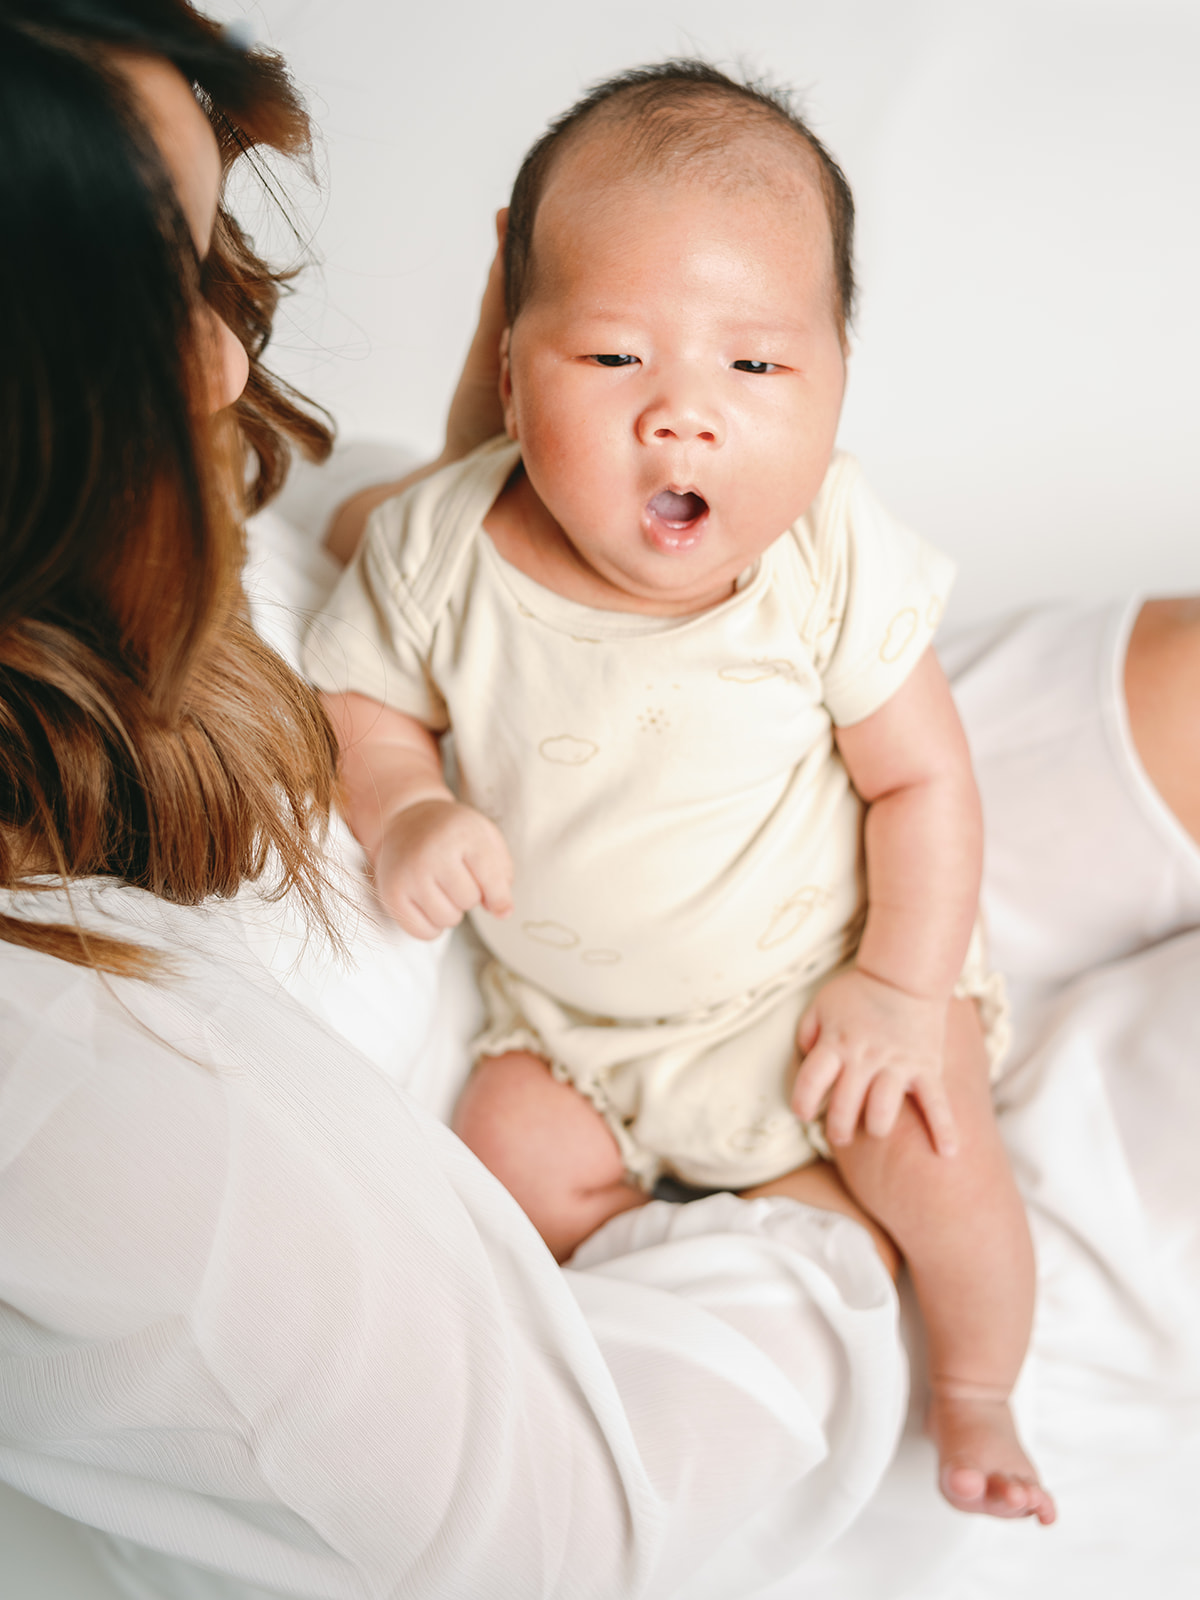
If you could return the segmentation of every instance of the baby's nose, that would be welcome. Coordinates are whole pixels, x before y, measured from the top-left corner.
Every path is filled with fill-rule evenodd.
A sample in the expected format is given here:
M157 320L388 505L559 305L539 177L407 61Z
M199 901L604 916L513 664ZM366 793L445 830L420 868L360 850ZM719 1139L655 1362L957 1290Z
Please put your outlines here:
M663 393L644 409L639 418L638 435L642 443L697 443L707 446L719 446L724 440L724 424L718 408L694 393L667 394Z

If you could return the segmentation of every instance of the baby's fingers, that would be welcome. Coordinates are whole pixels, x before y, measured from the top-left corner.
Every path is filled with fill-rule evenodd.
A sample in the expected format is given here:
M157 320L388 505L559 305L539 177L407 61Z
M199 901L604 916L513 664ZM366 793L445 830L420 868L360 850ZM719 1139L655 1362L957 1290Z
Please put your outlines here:
M796 1042L802 1057L806 1057L813 1048L820 1033L820 1018L816 1006L811 1004L802 1016L797 1027Z
M797 1074L792 1093L792 1108L797 1116L803 1120L812 1121L819 1115L821 1107L842 1069L842 1062L839 1053L828 1045L818 1043L804 1057Z
M830 1144L837 1146L851 1144L862 1113L864 1100L871 1081L870 1075L847 1068L842 1072L833 1089L825 1116L825 1131Z
M865 1130L871 1137L886 1138L893 1131L906 1095L906 1085L902 1078L888 1072L882 1072L873 1080L867 1095L863 1119Z
M393 894L385 899L385 905L401 929L412 936L425 941L430 941L440 936L446 927L460 919L457 915L452 915L451 920L435 920L428 912L433 909L407 894Z
M481 903L482 893L478 878L468 858L449 860L440 864L435 882L431 885L427 898L426 908L434 922L441 917L445 926L457 925L464 913L472 910Z
M484 910L498 917L504 917L511 912L513 905L512 896L513 874L511 859L506 845L497 831L493 839L473 848L466 858L466 864L477 887L479 900Z
M479 903L479 890L472 875L462 861L451 858L396 872L390 882L383 881L378 884L384 903L404 931L424 940L434 939L447 929L458 925L465 911Z
M925 1077L916 1080L912 1086L911 1093L919 1106L929 1131L931 1143L938 1154L947 1157L953 1157L957 1152L957 1127L941 1078Z

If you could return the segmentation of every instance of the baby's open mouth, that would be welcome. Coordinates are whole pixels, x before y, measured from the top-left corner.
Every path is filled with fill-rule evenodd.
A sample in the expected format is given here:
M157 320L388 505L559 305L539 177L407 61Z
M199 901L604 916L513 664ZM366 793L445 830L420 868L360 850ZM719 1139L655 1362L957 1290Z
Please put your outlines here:
M680 492L664 489L652 497L648 504L648 509L653 517L673 528L683 529L695 522L707 511L708 507L704 499L692 491Z

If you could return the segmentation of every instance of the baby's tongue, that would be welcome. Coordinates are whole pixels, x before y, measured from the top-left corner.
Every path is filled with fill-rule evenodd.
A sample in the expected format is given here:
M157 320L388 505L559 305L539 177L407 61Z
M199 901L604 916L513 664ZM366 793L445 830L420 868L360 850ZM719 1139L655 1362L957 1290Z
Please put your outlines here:
M649 508L652 513L663 521L673 523L686 523L698 517L706 508L706 503L702 498L691 492L680 494L670 490L662 490L649 501Z

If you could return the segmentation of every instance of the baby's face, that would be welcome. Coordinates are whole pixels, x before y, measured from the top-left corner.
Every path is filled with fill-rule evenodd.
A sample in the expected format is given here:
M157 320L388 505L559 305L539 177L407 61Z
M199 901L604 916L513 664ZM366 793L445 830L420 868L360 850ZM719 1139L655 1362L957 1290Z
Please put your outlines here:
M736 188L672 179L606 182L604 142L596 139L565 155L543 195L535 226L533 290L512 327L503 383L508 431L521 445L532 518L565 540L587 570L596 603L672 615L700 611L728 597L739 574L808 507L822 482L832 451L845 384L845 351L835 312L830 228L820 190L800 161L776 156L779 182Z

